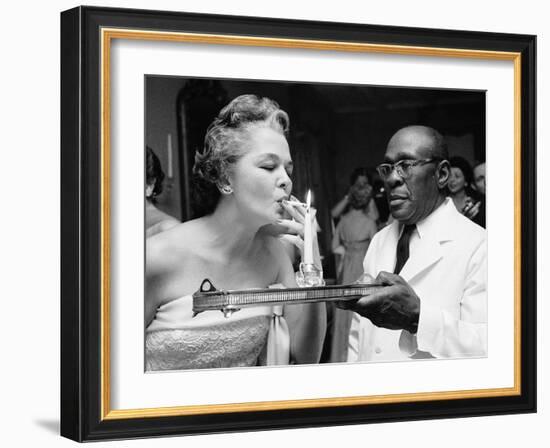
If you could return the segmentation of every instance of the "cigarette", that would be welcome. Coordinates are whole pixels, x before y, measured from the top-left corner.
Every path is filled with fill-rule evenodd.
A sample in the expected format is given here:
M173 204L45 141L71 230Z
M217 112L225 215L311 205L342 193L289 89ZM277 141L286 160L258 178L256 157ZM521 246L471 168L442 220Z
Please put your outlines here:
M307 207L307 205L308 204L297 201L288 200L284 201L288 204L293 205L299 205L305 207Z

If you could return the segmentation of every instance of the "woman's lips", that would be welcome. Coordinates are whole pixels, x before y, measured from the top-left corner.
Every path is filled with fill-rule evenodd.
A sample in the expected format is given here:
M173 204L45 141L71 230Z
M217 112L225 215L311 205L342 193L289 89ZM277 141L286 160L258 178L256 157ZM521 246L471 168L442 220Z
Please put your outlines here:
M275 201L276 207L276 212L280 214L283 214L285 210L281 200L277 201Z

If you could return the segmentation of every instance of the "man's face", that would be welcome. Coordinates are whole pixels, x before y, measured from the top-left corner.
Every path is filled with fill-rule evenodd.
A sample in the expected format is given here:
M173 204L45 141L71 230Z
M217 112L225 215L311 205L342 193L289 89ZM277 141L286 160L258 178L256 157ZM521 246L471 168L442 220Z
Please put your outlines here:
M446 183L448 176L448 169L444 169L443 180L437 167L441 160L436 160L428 163L421 163L411 168L410 177L404 180L394 169L384 181L391 213L394 218L404 224L414 224L422 220L432 213L443 200L440 190ZM407 128L399 131L390 139L384 158L386 163L395 163L402 160L417 160L433 158L432 148L433 144L432 139L427 133L415 128Z
M485 171L486 171L485 167L485 163L481 163L475 167L473 172L474 176L474 183L477 191L485 196L486 192Z

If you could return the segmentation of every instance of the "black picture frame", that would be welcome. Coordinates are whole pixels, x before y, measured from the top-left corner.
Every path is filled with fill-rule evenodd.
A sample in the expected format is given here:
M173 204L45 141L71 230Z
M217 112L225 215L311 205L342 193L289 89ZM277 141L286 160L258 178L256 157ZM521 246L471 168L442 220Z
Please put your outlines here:
M536 36L526 35L321 22L92 7L78 7L61 13L61 435L79 441L305 427L536 412L536 55ZM518 326L518 381L516 393L511 395L346 405L173 415L147 413L110 416L104 373L106 362L101 336L109 329L103 316L108 315L107 291L103 274L104 260L105 217L110 215L105 203L102 174L105 162L102 150L102 119L102 53L101 30L106 28L256 37L260 38L402 46L408 48L501 52L512 56L520 73L518 93L520 101L518 133L520 179L515 182L521 209L517 224L520 229L516 250L520 256L517 275L520 282L517 322Z

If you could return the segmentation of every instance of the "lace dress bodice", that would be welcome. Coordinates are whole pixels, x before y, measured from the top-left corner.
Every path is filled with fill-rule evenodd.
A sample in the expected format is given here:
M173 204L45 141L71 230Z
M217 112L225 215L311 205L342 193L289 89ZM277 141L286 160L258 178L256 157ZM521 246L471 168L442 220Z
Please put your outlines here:
M152 323L147 327L145 337L145 365L146 371L215 368L249 366L257 365L258 359L266 344L274 310L270 307L257 307L240 310L227 319L220 311L206 311L192 317L192 296L188 295L169 302L159 307Z

